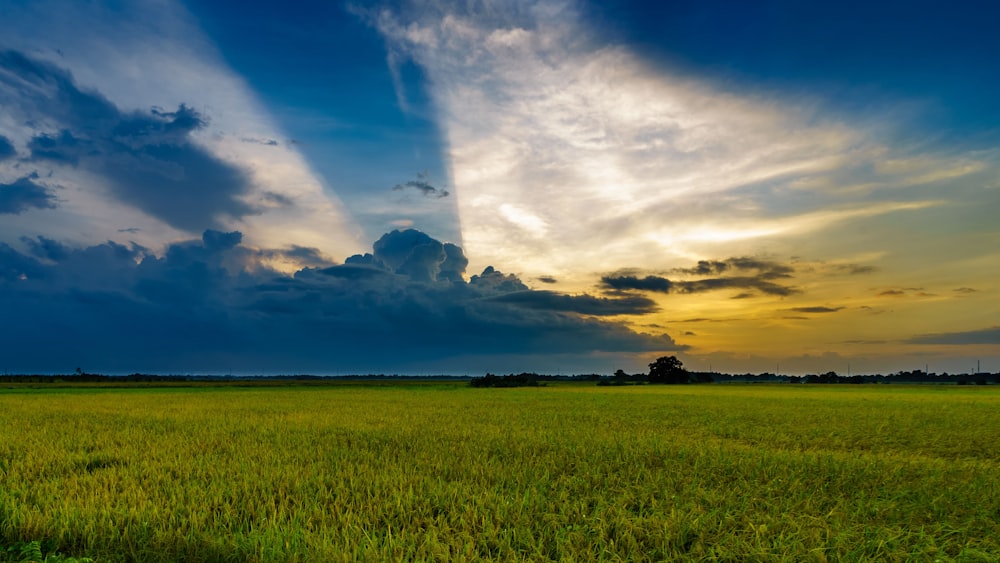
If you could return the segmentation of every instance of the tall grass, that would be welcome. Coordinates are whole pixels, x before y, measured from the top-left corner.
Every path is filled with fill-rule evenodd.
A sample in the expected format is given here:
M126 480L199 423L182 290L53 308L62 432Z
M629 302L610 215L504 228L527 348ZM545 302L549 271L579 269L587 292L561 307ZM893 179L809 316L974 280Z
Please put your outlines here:
M1000 560L1000 389L790 386L601 387L562 385L530 389L474 389L442 384L370 387L0 391L0 546L41 539L60 553L94 557L98 561L579 560Z

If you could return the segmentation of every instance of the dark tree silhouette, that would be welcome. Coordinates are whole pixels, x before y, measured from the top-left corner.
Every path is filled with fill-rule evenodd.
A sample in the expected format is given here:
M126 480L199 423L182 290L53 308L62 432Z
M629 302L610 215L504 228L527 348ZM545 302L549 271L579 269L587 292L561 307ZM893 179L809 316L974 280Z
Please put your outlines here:
M683 367L683 363L675 356L667 356L658 358L655 362L649 364L650 371L648 379L649 383L670 384L676 384L689 383L691 380L691 374Z

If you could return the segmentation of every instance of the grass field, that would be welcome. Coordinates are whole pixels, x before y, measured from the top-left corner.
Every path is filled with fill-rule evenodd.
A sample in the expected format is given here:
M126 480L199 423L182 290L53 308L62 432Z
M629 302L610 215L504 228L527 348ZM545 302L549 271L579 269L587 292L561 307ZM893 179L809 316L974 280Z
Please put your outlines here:
M53 389L0 389L0 546L20 546L35 539L44 551L105 561L568 560L1000 561L1000 387L737 385L605 387L569 384L527 389L478 389L452 384L249 388ZM20 560L15 549L0 559Z

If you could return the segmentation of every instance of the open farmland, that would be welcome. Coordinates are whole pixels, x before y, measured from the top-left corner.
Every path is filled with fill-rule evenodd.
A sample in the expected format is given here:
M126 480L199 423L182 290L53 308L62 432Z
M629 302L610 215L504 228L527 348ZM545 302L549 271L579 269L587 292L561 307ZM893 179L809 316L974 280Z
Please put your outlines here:
M567 384L528 389L473 389L456 382L374 386L153 388L149 389L0 389L0 546L38 540L45 550L104 561L571 560L924 560L997 561L1000 557L1000 391L994 387L811 386L757 386L743 385L602 387Z

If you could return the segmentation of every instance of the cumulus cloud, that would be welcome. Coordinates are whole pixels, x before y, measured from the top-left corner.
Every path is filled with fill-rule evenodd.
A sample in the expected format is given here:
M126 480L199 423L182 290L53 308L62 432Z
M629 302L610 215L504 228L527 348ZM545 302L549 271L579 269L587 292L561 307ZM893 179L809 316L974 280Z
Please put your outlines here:
M460 370L469 364L447 363L451 357L548 354L645 353L684 349L667 336L644 335L593 317L653 310L653 304L642 298L610 299L531 291L516 276L488 268L466 280L462 277L467 261L460 247L442 243L418 231L393 231L378 240L369 254L351 256L341 265L318 264L287 275L266 267L274 252L288 252L319 259L314 249L261 250L244 246L241 233L207 230L200 239L172 243L161 256L139 245L110 242L81 248L42 237L24 238L24 252L0 243L0 306L5 312L0 339L19 355L5 359L11 368L67 370L78 364L109 371L176 370L310 371L327 373L348 369L406 370L412 361L431 361ZM61 335L58 345L52 345L52 330Z
M52 209L56 207L56 198L48 189L35 182L37 175L30 175L19 179L9 184L0 183L0 214L20 214L31 209Z

